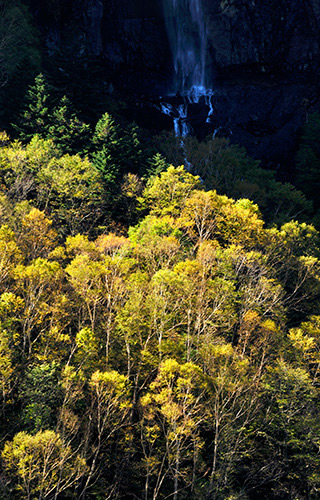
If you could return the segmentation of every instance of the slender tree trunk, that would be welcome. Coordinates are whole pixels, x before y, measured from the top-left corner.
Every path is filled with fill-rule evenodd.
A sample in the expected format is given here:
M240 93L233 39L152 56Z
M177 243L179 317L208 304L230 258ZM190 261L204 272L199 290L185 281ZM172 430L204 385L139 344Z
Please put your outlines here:
M174 490L173 499L176 500L177 500L178 496L178 478L179 474L180 456L180 446L178 442L178 446L176 454L175 463L174 485Z

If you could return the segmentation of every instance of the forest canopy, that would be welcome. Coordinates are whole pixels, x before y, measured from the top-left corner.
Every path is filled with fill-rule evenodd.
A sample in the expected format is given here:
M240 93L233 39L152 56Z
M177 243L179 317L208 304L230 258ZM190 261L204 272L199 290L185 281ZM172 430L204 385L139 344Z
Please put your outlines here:
M118 498L189 499L316 499L319 495L319 416L320 291L319 234L311 219L317 222L316 207L307 198L313 184L303 182L303 163L317 161L318 119L315 115L305 128L297 158L300 191L290 184L278 181L273 171L265 169L242 148L222 138L186 139L183 145L169 133L153 137L135 124L107 111L94 124L86 123L67 96L59 95L42 74L37 75L12 126L12 140L4 130L0 135L0 430L1 461L0 496L4 499L114 499Z

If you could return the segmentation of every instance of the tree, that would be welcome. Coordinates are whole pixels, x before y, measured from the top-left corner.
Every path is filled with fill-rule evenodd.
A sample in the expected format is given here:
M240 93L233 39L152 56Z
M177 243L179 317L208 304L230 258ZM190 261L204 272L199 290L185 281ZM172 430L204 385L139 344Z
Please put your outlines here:
M83 498L93 478L98 472L98 458L103 448L107 446L115 434L119 432L124 424L130 408L127 385L128 381L126 377L113 370L104 372L98 371L93 373L89 382L91 401L90 415L87 432L95 436L94 442L91 446L92 453L90 458L91 465L80 498ZM101 462L100 463L100 468L105 468Z
M176 223L178 227L185 229L194 243L199 244L208 239L215 239L224 244L236 244L257 245L262 233L263 222L259 215L259 211L258 207L248 200L238 200L237 202L225 196L217 195L216 191L209 191L207 192L195 190L182 206L181 214Z
M20 292L24 299L24 310L21 318L22 324L22 352L30 358L34 345L41 339L45 332L50 332L52 325L52 313L56 312L55 306L56 298L59 297L59 285L61 282L62 273L58 262L51 262L45 259L38 258L26 266L22 265L17 265L14 271L16 284ZM59 315L55 318L59 321Z
M100 171L107 190L114 190L117 182L119 182L121 175L125 172L121 172L122 160L120 157L122 155L123 143L123 139L121 136L121 131L119 125L115 124L114 119L106 112L97 123L92 141L96 151L92 155L92 161L96 168Z
M286 294L283 300L284 305L288 308L288 313L293 320L297 322L301 321L310 310L310 314L317 314L319 309L318 296L319 285L318 270L319 265L318 254L318 233L312 225L292 221L283 225L280 230L270 229L265 232L265 247L264 252L266 256L269 269L273 271L274 276L282 286Z
M20 139L24 142L28 142L36 135L44 139L51 139L61 154L75 154L88 152L91 134L90 126L79 119L69 99L64 95L55 106L50 94L50 89L42 72L36 77L33 85L29 87L25 100L25 109L23 110L17 123L13 125L18 134Z
M141 399L141 404L144 412L143 431L146 471L145 496L146 500L149 494L150 482L153 482L153 499L159 498L161 488L170 491L164 481L168 475L173 479L173 485L170 494L176 500L182 490L193 491L194 485L194 476L198 466L197 462L202 445L199 433L201 423L205 417L204 396L206 383L199 367L191 363L180 364L172 359L168 359L160 365L157 377L150 385L148 392ZM192 469L188 471L188 465ZM157 439L158 445L154 444Z
M13 353L12 344L10 336L0 323L0 388L2 403L2 405L6 403L6 396L10 393L11 389L11 377L14 372L13 359ZM2 408L3 411L3 405Z
M104 346L104 359L98 358L100 362L103 361L104 366L108 366L110 361L110 356L111 336L114 325L115 315L123 301L126 291L124 281L131 267L132 263L129 259L124 258L121 254L112 256L97 252L94 259L86 252L82 252L73 259L66 269L69 281L80 300L77 300L78 308L80 315L80 324L83 328L89 326L93 337L97 343L99 338L99 345ZM103 238L99 238L97 246L103 244Z
M55 427L57 416L57 407L62 403L62 392L59 383L59 365L54 361L53 363L42 363L29 368L26 373L21 387L20 398L22 405L21 419L26 429L33 433Z
M34 207L22 220L21 234L20 235L19 242L23 250L23 252L28 261L40 257L47 257L48 253L53 249L57 241L57 235L56 231L52 229L52 221L47 218L44 213Z
M81 121L76 114L69 99L64 95L53 111L50 117L50 123L48 130L47 138L50 138L63 154L83 154L88 151L91 132L90 126Z
M7 441L2 452L2 457L8 486L16 491L18 495L16 498L22 498L28 500L35 498L40 500L57 498L59 494L71 487L75 488L79 480L87 471L85 460L72 450L70 446L65 443L58 434L50 430L40 431L34 435L30 435L24 432L17 433L12 441Z
M295 496L307 494L311 497L319 490L318 459L315 443L319 434L319 426L317 416L319 410L318 401L318 395L309 375L303 368L297 367L279 358L272 367L270 366L263 380L266 393L268 410L261 417L260 430L262 439L261 446L261 454L257 455L257 462L255 466L255 481L257 481L257 489L265 487L272 490L274 496ZM269 460L264 460L267 455Z
M166 161L165 157L163 156L159 153L158 153L153 156L149 162L148 173L149 177L157 176L169 168L170 164Z
M138 129L136 125L132 124L127 127L121 127L117 124L109 113L105 113L100 119L96 126L92 141L93 151L91 155L92 161L95 166L101 173L105 186L105 197L119 195L118 186L121 182L127 173L138 174L142 172L144 168L144 163L140 141L138 135Z
M302 129L302 133L300 141L300 146L296 155L297 178L296 178L298 187L305 193L307 197L313 200L316 208L320 207L318 198L318 194L320 187L319 179L320 165L320 113L314 113L309 115L308 120Z
M80 156L65 155L60 158L54 158L40 169L37 176L39 204L41 208L50 210L52 218L59 221L60 227L72 235L76 234L80 231L89 231L94 225L101 214L99 206L102 188L100 175L87 158L82 159Z
M175 228L174 219L168 216L160 217L149 215L134 227L129 228L129 238L133 245L134 251L137 258L143 261L148 268L153 272L162 267L168 267L178 259L182 251L181 242L182 232Z
M319 376L320 362L320 317L315 315L308 318L308 321L302 322L298 327L290 329L288 337L291 345L291 361L294 360L297 366L301 367L307 370L314 384L316 383Z
M290 184L276 181L274 171L265 169L260 166L259 162L250 158L244 148L230 143L226 138L208 138L200 142L194 137L189 137L184 141L185 151L177 154L171 151L170 144L166 141L160 145L160 150L169 161L179 165L187 157L190 164L192 173L199 175L208 189L215 190L221 195L226 195L235 199L247 198L259 205L260 209L268 223L274 223L283 224L291 219L307 215L312 212L312 202L307 200L303 192L297 190ZM177 144L175 149L179 151L182 147Z
M44 76L41 72L35 79L34 83L28 90L25 101L25 108L21 114L17 124L14 127L18 133L21 140L27 142L31 140L34 135L38 135L43 138L47 138L49 130L50 122L51 108L49 88Z
M89 323L91 330L95 333L97 318L97 314L100 308L102 308L106 300L104 292L104 280L107 279L107 270L103 262L97 260L93 260L86 254L81 254L76 256L66 268L66 272L69 277L69 280L74 289L84 302L85 310L83 313L84 319L88 314Z
M149 208L152 215L166 215L177 216L183 207L185 202L195 189L201 188L201 184L199 176L194 176L186 171L183 166L178 167L170 166L167 170L161 173L159 177L155 177L151 178L149 183L145 190L141 199L142 205Z
M254 371L250 365L250 361L246 354L246 349L238 349L227 343L217 336L214 340L207 337L207 341L202 343L201 353L205 371L208 375L208 393L206 401L207 417L206 422L213 435L208 444L208 450L211 457L211 463L206 498L218 498L232 493L232 476L237 470L236 462L241 462L242 453L245 453L249 430L261 403L259 385L263 371L265 357L263 354Z
M52 141L48 141L43 139L38 136L34 136L28 145L24 146L19 142L15 141L0 149L0 176L4 191L13 203L21 202L29 199L41 198L37 192L37 177L39 170L44 169L52 159L58 155L58 152Z
M17 264L21 262L21 252L17 244L14 232L6 225L0 227L0 285L3 291L4 291L9 284L12 278L14 269Z

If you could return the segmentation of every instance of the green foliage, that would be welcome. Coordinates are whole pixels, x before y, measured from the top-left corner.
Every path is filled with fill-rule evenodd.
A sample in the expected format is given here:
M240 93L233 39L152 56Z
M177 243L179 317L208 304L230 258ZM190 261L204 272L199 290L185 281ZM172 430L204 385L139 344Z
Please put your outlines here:
M143 494L145 498L180 497L182 491L185 498L287 498L317 495L320 482L318 472L319 412L320 294L319 234L312 225L292 221L266 230L258 206L248 199L232 199L213 191L205 191L199 178L181 167L164 167L162 157L154 160L162 172L150 177L145 188L137 174L118 175L123 180L121 195L137 218L139 204L141 219L128 230L128 236L114 232L95 235L95 220L106 201L106 180L89 159L61 153L53 141L36 136L26 145L4 138L0 153L1 196L0 259L0 393L2 453L3 469L3 497L21 498L86 497L115 496L126 498ZM116 151L124 136L109 115L97 127L95 139L101 151Z
M320 186L319 176L320 168L320 113L314 113L309 116L307 121L302 130L302 135L300 141L300 146L296 156L297 180L296 178L297 184L301 190L305 193L307 197L313 200L316 208L319 208L319 199L318 195Z
M25 429L32 433L40 431L54 428L56 423L57 415L56 411L57 405L61 404L62 396L61 388L59 386L59 367L54 363L49 364L42 364L31 367L25 375L21 388L20 398L22 403L22 411L21 418Z
M170 165L168 163L164 157L159 153L158 153L154 155L150 161L150 165L148 169L148 173L152 178L152 176L156 176L160 174L164 171L168 169Z
M152 215L177 215L183 206L184 202L195 188L201 188L200 178L197 175L196 177L186 171L183 166L178 167L170 166L167 170L161 173L159 177L152 178L150 182L147 186L144 192L141 200L142 206L148 207Z
M8 333L1 325L0 328L0 384L1 398L2 402L5 402L8 395L10 393L12 382L11 378L14 371L13 364L13 352L10 335Z
M18 203L29 201L39 209L49 211L52 218L59 223L58 232L76 234L79 230L90 231L97 219L102 216L100 207L103 190L101 176L87 158L82 158L78 155L61 155L52 140L45 140L36 135L26 147L17 141L5 146L0 149L0 176L3 188L8 198L3 199L4 208L6 208L6 216L11 209L12 216L3 221L21 224L27 214L23 210L30 211L32 207ZM11 206L8 197L17 205L8 210L7 205ZM19 213L13 214L18 208L21 213L20 222L16 220ZM39 216L35 217L36 212L33 212L34 222ZM34 231L35 240L32 244L36 244L37 238ZM40 225L40 219L36 224ZM44 235L46 231L43 226Z
M129 229L129 237L131 241L135 244L139 244L146 247L152 242L155 237L159 236L160 238L164 236L167 237L173 237L177 238L181 237L181 232L174 228L174 219L168 216L160 218L158 218L152 215L149 215L142 220L138 225Z
M25 499L36 498L49 498L73 486L74 487L79 479L84 475L87 469L85 462L78 454L75 454L69 445L63 442L63 439L53 431L48 430L39 432L33 436L23 432L16 434L12 441L6 443L2 455L9 484L16 494L15 498L21 498Z
M61 154L71 154L84 153L88 152L91 136L91 131L90 127L79 119L69 99L64 95L55 106L51 94L51 90L43 74L39 74L35 79L34 84L30 86L25 98L24 108L16 124L12 124L18 135L20 140L27 142L32 140L36 134L43 139L51 139L59 150Z
M31 140L36 133L43 138L47 137L49 130L51 107L49 89L44 75L41 72L35 79L34 84L29 89L26 96L25 108L21 115L18 125L15 126L21 140L26 142Z
M172 359L168 359L160 365L158 376L150 386L149 392L141 400L145 422L144 431L145 447L149 447L151 453L145 457L146 465L150 466L149 475L163 477L168 474L172 479L173 483L172 494L175 498L182 484L185 489L192 481L192 469L188 470L183 463L193 460L193 473L199 467L197 460L202 444L198 434L199 425L203 417L204 409L202 405L205 385L203 375L199 367L191 363L180 364ZM161 464L159 460L159 452L163 455L164 459ZM158 455L154 457L152 451Z
M102 192L102 188L99 174L87 158L83 159L79 155L73 156L65 155L60 158L53 158L49 163L39 170L37 177L39 198L41 208L46 208L50 207L52 215L69 229L66 230L71 234L76 234L82 227L86 226L90 228L96 221L98 206Z
M47 137L52 139L62 153L67 154L83 154L88 151L91 135L91 131L90 127L79 119L72 108L72 104L66 96L64 96L53 111L49 121L51 124L48 129L48 133Z
M313 446L314 441L319 432L319 428L316 415L318 411L317 396L309 372L278 359L273 368L269 368L265 376L264 383L269 400L270 412L263 420L262 434L264 450L259 462L260 470L257 475L257 480L268 481L271 487L280 495L285 495L294 488L297 481L305 486L303 487L310 492L312 498L314 493L316 498L319 485L317 474L318 462L317 454ZM271 466L266 466L263 458L264 452L273 457ZM274 469L278 469L278 479L276 482L273 474Z
M138 135L138 129L136 125L132 124L127 129L123 129L116 123L109 113L105 113L100 119L96 126L92 141L95 150L92 154L92 159L93 163L100 172L104 181L106 188L112 191L122 179L125 173L129 172L135 174L143 172L143 161L140 141Z
M236 199L247 198L258 204L267 222L282 224L290 219L308 215L312 210L312 203L305 198L304 191L300 185L301 193L290 184L276 181L274 172L263 168L259 165L259 161L254 160L248 156L245 149L237 145L230 145L229 141L223 138L207 139L201 142L193 137L188 137L184 142L184 148L182 152L178 142L174 148L170 138L161 145L161 150L165 157L176 164L184 162L186 156L194 174L199 174L208 189L216 189L219 194L223 194Z

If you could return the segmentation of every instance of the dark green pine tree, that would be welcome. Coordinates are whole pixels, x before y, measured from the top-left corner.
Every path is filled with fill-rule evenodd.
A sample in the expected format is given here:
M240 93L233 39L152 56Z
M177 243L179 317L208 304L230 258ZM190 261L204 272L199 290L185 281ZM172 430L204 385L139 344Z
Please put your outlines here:
M117 184L120 180L123 160L122 156L123 148L123 137L121 137L121 127L115 123L113 118L107 113L105 113L98 122L96 126L92 142L94 150L91 156L92 161L96 168L100 171L107 191L116 189Z
M306 196L314 201L315 208L319 209L320 207L319 193L320 187L320 113L314 113L309 116L308 121L303 127L299 150L297 151L296 160L297 177L296 179L298 187L304 192Z
M24 109L21 114L17 124L13 124L13 128L17 131L20 140L27 143L36 134L44 138L48 136L50 125L51 105L49 87L43 74L41 72L35 79L34 84L30 86L26 96Z
M90 141L91 131L90 126L86 124L78 118L69 99L65 96L63 96L58 105L54 110L50 118L50 124L47 137L52 139L64 155L65 154L75 154L80 153L84 154L88 152Z
M166 160L160 153L157 153L149 160L148 165L148 169L147 171L148 177L151 177L159 175L162 172L168 169L170 165Z
M128 172L140 175L144 173L144 166L145 162L143 158L143 154L139 137L139 130L138 126L134 122L127 127L124 132L123 143L123 158L125 162L125 172Z
M94 152L91 157L94 164L100 171L107 185L118 184L122 180L124 175L128 173L140 174L144 173L146 161L144 160L139 135L139 128L134 124L130 124L127 128L123 128L116 124L110 113L105 113L97 123L92 142Z

